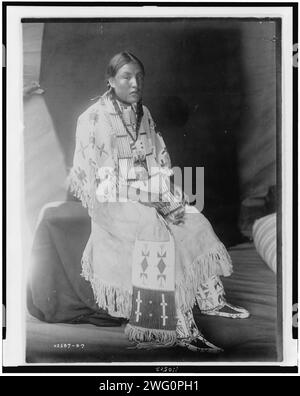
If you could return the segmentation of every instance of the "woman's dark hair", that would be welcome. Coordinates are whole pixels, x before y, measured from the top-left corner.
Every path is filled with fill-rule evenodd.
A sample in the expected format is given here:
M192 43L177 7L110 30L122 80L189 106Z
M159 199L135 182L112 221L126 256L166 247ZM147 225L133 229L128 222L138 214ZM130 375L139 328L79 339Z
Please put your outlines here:
M110 77L115 77L115 76L120 68L129 63L136 63L141 69L144 76L145 74L144 66L143 64L136 56L129 52L125 51L120 53L119 53L114 56L111 59L108 65L106 72L106 77L109 90L111 93L111 95L113 95L113 91L108 81ZM143 116L143 111L142 98L137 104L137 124L140 125L141 120Z
M117 74L118 70L126 64L131 63L136 63L141 69L143 73L145 76L145 72L143 64L136 56L129 52L125 51L115 55L110 61L107 68L106 72L106 76L107 80L111 77L113 77Z

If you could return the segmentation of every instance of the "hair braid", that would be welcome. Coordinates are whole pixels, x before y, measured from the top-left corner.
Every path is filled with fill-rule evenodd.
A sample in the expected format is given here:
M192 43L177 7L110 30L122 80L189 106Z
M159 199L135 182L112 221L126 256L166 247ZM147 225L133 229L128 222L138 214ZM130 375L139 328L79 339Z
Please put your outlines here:
M138 130L140 125L140 124L144 114L142 100L141 98L137 103L137 120Z

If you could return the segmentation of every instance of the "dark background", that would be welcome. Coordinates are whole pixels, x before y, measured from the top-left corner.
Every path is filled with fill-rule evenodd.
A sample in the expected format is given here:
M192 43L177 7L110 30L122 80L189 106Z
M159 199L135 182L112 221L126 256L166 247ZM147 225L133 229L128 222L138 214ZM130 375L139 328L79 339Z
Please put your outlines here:
M102 94L106 89L105 70L110 58L115 54L124 50L132 51L144 64L146 72L144 103L150 110L158 128L162 132L171 156L172 166L205 166L205 194L204 213L212 223L217 233L227 246L240 242L239 219L243 200L264 196L270 186L275 185L276 135L276 80L279 76L276 66L276 50L280 44L280 38L276 32L276 24L273 20L205 19L189 19L141 20L107 20L78 23L44 23L41 57L40 84L45 91L44 98L51 117L64 155L66 170L71 168L75 144L75 129L78 115L93 103L90 99Z

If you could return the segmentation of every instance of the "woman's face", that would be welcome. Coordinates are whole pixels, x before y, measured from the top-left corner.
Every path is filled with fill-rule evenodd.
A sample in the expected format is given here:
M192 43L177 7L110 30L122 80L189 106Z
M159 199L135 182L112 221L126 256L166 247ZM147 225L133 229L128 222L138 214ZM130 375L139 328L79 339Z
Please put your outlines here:
M144 76L142 70L138 64L132 62L124 65L119 69L115 76L109 79L110 84L114 90L117 97L122 101L126 103L131 104L138 102L142 98Z

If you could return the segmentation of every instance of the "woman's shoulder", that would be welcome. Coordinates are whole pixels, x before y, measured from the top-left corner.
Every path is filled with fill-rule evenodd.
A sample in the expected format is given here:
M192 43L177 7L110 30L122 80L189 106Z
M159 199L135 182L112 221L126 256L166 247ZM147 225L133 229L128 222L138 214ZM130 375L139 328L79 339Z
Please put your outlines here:
M95 99L94 103L89 106L78 118L78 121L82 122L83 121L96 121L102 118L105 118L110 112L109 104L105 95L105 94L101 96L100 96Z
M85 120L89 118L91 114L95 113L97 110L97 103L94 103L87 108L79 115L78 120L80 121Z
M143 109L144 115L149 116L147 117L151 116L151 114L149 108L145 105L143 103Z
M144 118L145 116L150 126L152 126L154 123L151 113L148 107L144 105L143 106L143 110Z
M148 107L144 105L143 104L143 109L144 117L146 117L146 119L149 124L151 130L155 130L155 123L153 119L150 111Z

